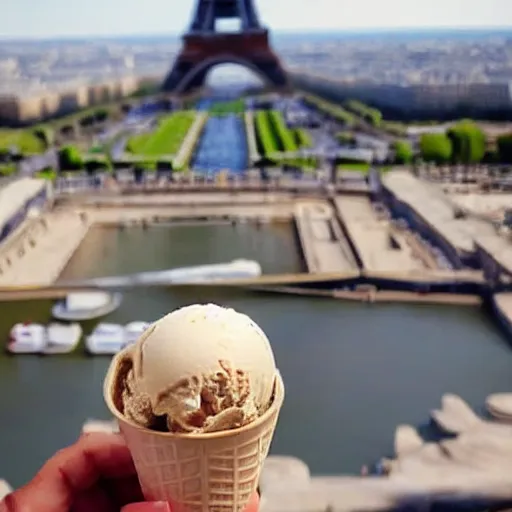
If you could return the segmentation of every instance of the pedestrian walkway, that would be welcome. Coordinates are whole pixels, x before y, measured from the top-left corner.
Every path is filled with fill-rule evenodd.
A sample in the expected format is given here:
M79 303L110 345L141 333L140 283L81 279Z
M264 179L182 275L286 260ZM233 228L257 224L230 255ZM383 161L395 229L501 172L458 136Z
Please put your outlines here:
M47 286L54 283L89 230L90 222L87 218L74 211L56 211L45 215L42 220L47 228L25 236L31 237L24 250L15 257L10 256L8 266L4 265L0 279L0 287Z
M323 273L348 271L357 269L356 263L347 241L343 235L340 227L333 215L332 209L326 204L309 202L298 203L295 212L295 220L306 264L310 273Z

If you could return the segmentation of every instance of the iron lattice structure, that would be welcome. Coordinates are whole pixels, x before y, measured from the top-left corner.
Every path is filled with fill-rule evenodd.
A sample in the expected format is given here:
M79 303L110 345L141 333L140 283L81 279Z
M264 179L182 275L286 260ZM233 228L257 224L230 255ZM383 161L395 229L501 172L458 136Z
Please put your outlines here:
M217 65L227 63L239 64L255 72L269 85L276 88L284 88L288 86L288 77L279 59L272 49L269 40L269 31L261 25L253 0L197 0L193 18L187 32L183 37L183 45L170 72L164 81L163 90L170 93L183 94L203 86L208 72ZM231 33L218 32L216 29L217 21L223 19L238 19L240 23L240 31Z

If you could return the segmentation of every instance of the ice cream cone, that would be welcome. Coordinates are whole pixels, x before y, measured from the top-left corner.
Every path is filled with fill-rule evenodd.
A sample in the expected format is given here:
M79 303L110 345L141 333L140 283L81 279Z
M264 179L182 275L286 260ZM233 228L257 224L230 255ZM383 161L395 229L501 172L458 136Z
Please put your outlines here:
M264 414L252 423L236 429L205 434L160 432L143 428L124 417L115 405L113 397L115 365L112 365L104 383L104 394L107 405L118 421L120 429L132 454L143 493L147 500L162 500L170 502L173 512L203 512L210 511L221 512L242 511L249 502L252 494L256 491L261 470L269 449L284 397L284 386L281 376L277 372L272 405Z

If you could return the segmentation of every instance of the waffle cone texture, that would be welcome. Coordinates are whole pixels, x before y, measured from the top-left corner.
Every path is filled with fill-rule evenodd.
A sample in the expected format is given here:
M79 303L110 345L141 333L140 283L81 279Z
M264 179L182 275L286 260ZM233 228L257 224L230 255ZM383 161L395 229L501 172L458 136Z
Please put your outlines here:
M243 510L257 488L261 470L268 453L284 397L284 386L280 373L276 374L273 400L269 409L253 423L236 429L206 434L181 434L154 431L141 427L125 418L115 406L112 394L116 365L112 364L105 380L104 387L105 400L112 414L116 417L133 459L144 496L149 501L170 501L173 512L238 512Z

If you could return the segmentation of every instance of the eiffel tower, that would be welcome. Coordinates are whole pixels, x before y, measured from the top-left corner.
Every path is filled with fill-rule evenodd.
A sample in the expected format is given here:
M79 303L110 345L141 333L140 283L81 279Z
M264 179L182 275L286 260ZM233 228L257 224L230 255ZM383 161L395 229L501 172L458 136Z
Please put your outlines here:
M269 85L275 88L287 88L288 79L279 59L272 49L269 42L269 31L261 25L252 0L196 0L196 6L193 18L188 30L184 36L181 50L170 72L164 81L163 90L170 93L183 94L203 86L208 72L217 65L226 63L239 64L255 72ZM237 18L240 22L240 31L231 33L217 32L216 21L227 18Z

